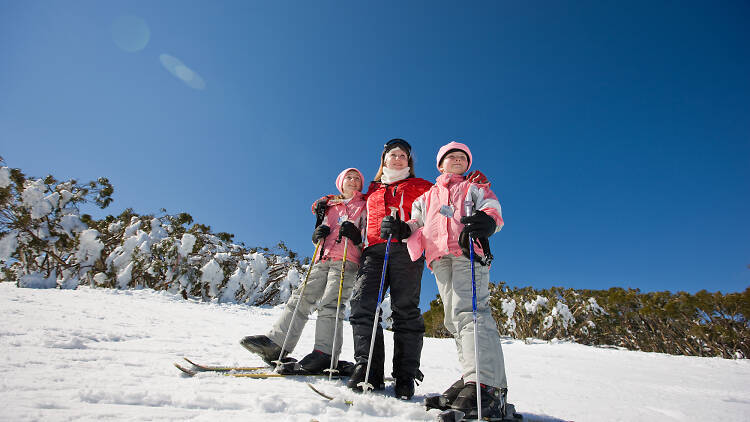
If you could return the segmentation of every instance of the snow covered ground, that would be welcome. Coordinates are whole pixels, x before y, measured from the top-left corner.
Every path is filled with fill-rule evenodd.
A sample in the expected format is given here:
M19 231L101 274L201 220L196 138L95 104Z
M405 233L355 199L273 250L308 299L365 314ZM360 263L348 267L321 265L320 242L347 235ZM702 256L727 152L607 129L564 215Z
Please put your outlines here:
M449 339L426 339L421 364L425 380L410 403L379 395L360 395L347 391L340 382L313 381L321 389L339 397L356 400L350 408L340 399L329 403L309 390L303 381L288 379L252 380L204 373L192 378L183 377L171 364L186 356L203 363L254 365L262 362L237 344L244 335L263 333L280 313L280 308L255 308L241 305L198 303L165 293L147 290L125 291L103 289L53 290L18 289L12 284L0 282L0 421L122 420L271 421L430 421L438 411L425 412L419 404L425 394L441 392L457 378L458 372L453 342ZM531 421L750 421L750 361L687 357L588 347L570 343L526 343L509 339L503 343L509 380L509 401ZM300 357L312 349L313 324L308 324L294 356ZM351 328L345 323L344 359L352 360ZM391 337L386 335L388 360L392 349Z

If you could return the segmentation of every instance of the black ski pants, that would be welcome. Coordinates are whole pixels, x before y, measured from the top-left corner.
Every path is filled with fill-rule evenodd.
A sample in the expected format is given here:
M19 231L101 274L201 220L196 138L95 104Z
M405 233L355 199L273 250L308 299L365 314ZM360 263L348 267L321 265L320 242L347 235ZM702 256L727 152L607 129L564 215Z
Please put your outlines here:
M391 243L383 291L383 296L390 287L391 305L394 337L393 371L391 375L395 378L416 378L418 373L425 329L424 322L419 306L422 274L424 266L424 257L412 262L405 243ZM353 330L355 361L360 362L367 362L385 254L385 242L368 247L363 251L360 268L353 289L351 304L350 323ZM385 357L382 326L378 323L370 373L372 377L383 377Z

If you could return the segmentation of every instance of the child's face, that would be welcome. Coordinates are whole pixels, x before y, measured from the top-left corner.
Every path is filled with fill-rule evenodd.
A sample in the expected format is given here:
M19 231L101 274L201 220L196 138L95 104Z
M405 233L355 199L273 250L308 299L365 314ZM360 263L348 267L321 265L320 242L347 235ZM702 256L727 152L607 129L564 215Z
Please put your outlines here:
M469 164L467 155L464 153L459 151L455 151L448 154L443 158L441 167L440 169L442 173L450 173L460 175L464 174L467 170Z
M350 196L356 191L361 191L362 185L361 179L356 171L350 170L352 171L347 172L345 176L342 184L342 188L344 195Z

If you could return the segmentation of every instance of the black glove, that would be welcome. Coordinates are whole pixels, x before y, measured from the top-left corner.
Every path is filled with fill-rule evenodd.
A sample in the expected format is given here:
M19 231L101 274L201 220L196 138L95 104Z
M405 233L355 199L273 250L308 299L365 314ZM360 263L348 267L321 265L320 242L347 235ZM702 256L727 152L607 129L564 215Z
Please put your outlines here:
M474 238L473 242L476 247L481 247L484 254L484 257L479 256L478 254L474 254L474 259L482 265L489 266L493 259L490 249L488 238L484 237L479 238ZM469 236L468 232L462 231L459 236L459 244L462 250L463 254L466 258L471 258L469 247Z
M360 230L352 223L348 221L346 221L341 224L339 231L339 237L344 236L348 238L352 241L354 245L358 245L362 242L362 238Z
M473 216L463 216L460 221L465 225L462 232L465 232L474 238L487 238L495 232L497 226L495 220L482 211L478 209Z
M403 239L408 238L411 234L411 230L409 226L406 222L399 220L391 216L387 216L382 220L381 227L381 231L380 235L381 239L387 239L390 234L399 241Z
M326 212L326 208L328 200L326 197L316 201L314 208L316 217L316 227L321 224L325 216Z
M324 239L326 237L330 234L330 229L328 226L324 225L320 225L315 229L313 233L312 238L313 243L317 243L320 239Z

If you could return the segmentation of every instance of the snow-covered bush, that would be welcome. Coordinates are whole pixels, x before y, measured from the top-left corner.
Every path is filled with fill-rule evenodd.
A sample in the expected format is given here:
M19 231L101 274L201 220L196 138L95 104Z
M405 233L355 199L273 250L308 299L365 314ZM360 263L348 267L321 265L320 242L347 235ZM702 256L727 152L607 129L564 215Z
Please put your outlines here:
M19 286L43 288L60 286L73 289L77 283L91 268L99 253L98 232L87 230L87 226L81 219L79 205L92 202L104 209L112 200L113 188L107 179L103 178L86 183L79 183L75 180L61 182L50 176L40 179L28 178L18 169L13 169L3 166L0 170L0 262L2 266L4 280L17 282Z
M536 338L544 340L563 339L591 345L624 347L628 349L694 356L720 356L726 358L750 358L750 287L741 293L710 293L702 291L692 295L687 293L653 292L643 293L636 289L576 290L557 287L538 290L531 287L510 288L502 282L490 285L490 306L501 334L520 339ZM424 316L428 335L446 337L450 335L442 324L443 316L442 302L438 296Z
M19 287L48 288L76 288L81 282L93 286L125 289L144 287L168 291L204 300L275 305L286 301L294 288L300 284L303 265L282 241L272 249L249 248L231 242L233 235L226 233L212 233L210 226L195 223L189 214L168 215L164 209L161 216L139 215L129 208L117 216L110 215L98 221L80 211L80 206L93 203L104 209L112 202L113 187L106 178L82 184L74 180L60 182L50 175L43 179L29 178L19 170L0 166L0 265L3 281L15 281Z

